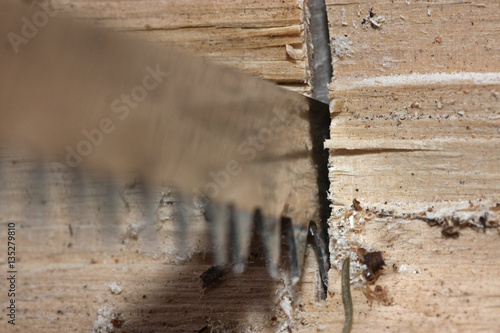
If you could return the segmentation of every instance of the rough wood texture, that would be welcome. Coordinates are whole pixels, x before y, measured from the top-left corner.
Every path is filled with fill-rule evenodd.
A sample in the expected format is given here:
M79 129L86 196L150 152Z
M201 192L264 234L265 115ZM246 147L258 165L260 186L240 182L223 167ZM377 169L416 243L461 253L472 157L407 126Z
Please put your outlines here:
M500 3L494 0L487 0L478 2L470 1L431 0L427 1L382 0L353 2L348 0L327 1L330 24L330 34L335 77L361 77L396 74L452 72L496 72L500 66L500 60L498 47L500 40L498 14Z
M387 265L377 284L387 288L389 306L375 300L371 308L361 286L353 289L355 317L353 331L383 332L498 331L499 308L499 236L492 223L497 213L498 189L498 82L472 84L459 78L434 86L425 81L405 85L389 76L397 74L456 72L494 73L500 71L498 3L492 0L479 3L446 1L426 2L380 0L373 2L330 1L329 10L336 81L331 85L335 125L332 129L332 195L338 205L331 223L333 232L343 228L346 243L331 242L334 267L357 247L384 251ZM51 198L61 205L45 205L28 186L32 164L4 160L3 169L20 171L16 177L9 173L1 178L2 230L8 221L17 220L19 273L18 326L7 331L27 332L89 331L95 323L101 323L103 333L114 317L125 322L119 332L187 332L208 331L286 332L289 325L294 332L339 332L344 322L338 270L330 270L330 293L326 304L315 300L317 274L313 255L307 255L303 280L297 290L269 281L260 258L241 279L230 275L218 288L202 293L198 277L212 262L203 254L206 242L199 212L193 210L191 260L180 262L176 258L171 200L159 192L154 193L157 213L153 229L160 243L151 243L143 232L145 218L139 192L133 182L120 186L118 239L108 240L113 233L99 229L98 211L106 206L102 186L89 185L91 198L87 203L72 188L75 179L54 180ZM300 12L294 1L272 4L257 2L224 2L214 10L214 3L135 1L108 1L72 1L67 10L81 18L159 42L171 40L241 69L292 86L303 87L305 61L290 60L285 44L300 48ZM439 229L400 212L422 212L433 206L445 222L469 206L457 200L473 200L479 215L489 212L489 228L461 229L459 239L444 238ZM368 212L354 212L347 208L355 197ZM182 9L180 16L158 19L156 13L172 12L172 8ZM40 223L44 206L49 206L49 224ZM368 17L371 6L374 14L363 29L361 22ZM6 271L5 257L0 255L2 271ZM0 303L6 305L7 295L1 292ZM5 244L6 232L0 232L0 243ZM1 316L0 327L5 328L7 317ZM487 208L480 206L479 199L490 202ZM456 147L463 148L463 156L457 156ZM111 283L118 281L121 293L114 288ZM221 25L207 23L209 17ZM469 173L468 168L477 169L480 173ZM393 212L380 215L382 209ZM251 25L259 21L260 29ZM359 282L359 273L352 274ZM151 244L161 245L151 250Z
M468 74L461 73L454 75L438 74L379 77L362 80L351 79L347 80L338 79L332 86L333 90L331 96L334 100L334 110L331 137L324 145L331 150L332 161L331 170L334 204L350 204L355 196L368 203L399 202L430 202L450 200L490 199L499 201L500 175L498 168L500 161L500 111L499 107L500 73L488 75L482 73Z
M212 260L208 251L207 226L199 210L192 208L188 209L190 238L183 261L177 248L178 238L175 226L177 197L166 188L157 188L147 196L137 181L132 180L119 183L115 193L110 192L105 181L90 175L65 174L61 180L60 173L46 168L43 191L35 180L39 175L35 170L40 166L18 155L9 154L1 159L2 176L0 197L1 227L0 241L7 245L7 223L16 223L16 298L17 314L15 327L8 324L4 313L0 318L1 332L197 332L205 327L210 331L229 331L275 329L281 322L270 320L274 316L280 316L281 311L276 307L282 297L274 291L280 290L279 283L270 280L262 256L254 256L244 275L236 276L229 272L222 281L209 289L203 290L199 276L212 265ZM1 255L0 263L3 273L8 270L6 255ZM1 292L0 299L1 304L8 304L7 292ZM154 216L148 216L148 202L153 205ZM262 249L254 248L252 253L262 253ZM112 329L122 321L122 329Z
M432 228L422 221L388 218L382 218L367 222L358 237L375 250L383 251L387 266L376 284L387 289L387 300L374 298L372 306L363 292L366 287L353 287L352 292L354 307L354 317L353 332L494 332L498 331L499 301L499 283L498 274L499 236L497 232L479 233L474 230L463 230L458 239L447 239L442 237L439 228ZM307 303L303 315L306 328L297 331L302 332L340 332L343 325L343 308L341 294L339 272L333 268L330 272L331 292L326 304ZM309 296L305 293L301 296L305 299Z
M332 265L338 268L347 255L356 260L351 276L359 283L363 278L359 275L363 269L355 253L358 248L383 251L388 264L376 284L387 288L387 306L375 301L371 308L359 285L354 291L354 331L387 332L485 331L492 332L498 329L498 286L499 262L498 208L500 181L500 99L500 67L498 2L410 1L327 1L334 72L334 79L330 87L332 119L331 139L325 143L330 150L331 199L336 208L330 222ZM341 297L336 295L327 300L327 309L341 312ZM330 318L316 321L328 329L342 324ZM354 199L361 201L362 212L350 208ZM337 272L331 270L332 280L340 281ZM317 306L310 314L321 311Z
M199 276L214 262L207 252L207 227L198 209L191 210L190 237L186 260L181 260L175 246L178 241L175 231L175 196L168 195L168 189L158 188L152 193L144 192L136 180L119 183L117 188L109 188L102 179L65 173L61 174L45 164L44 181L40 181L39 165L21 156L7 154L0 159L0 243L7 245L7 223L16 222L16 293L17 311L16 326L8 325L4 310L0 319L0 331L17 332L129 332L272 331L285 330L293 316L292 292L288 286L270 280L258 248L252 252L252 262L243 275L237 277L230 273L214 289L202 290ZM60 15L70 14L95 24L143 37L157 43L174 43L180 47L251 74L257 75L304 93L308 92L306 65L300 4L293 0L270 4L260 1L105 1L51 1L55 5L61 5ZM155 214L151 224L146 200L149 195ZM0 267L4 273L8 269L6 255L0 255ZM10 301L5 292L0 292L0 304L5 305ZM48 197L43 195L42 188L51 189Z
M250 74L262 77L302 93L308 93L310 89L308 85L307 60L304 43L304 30L300 1L290 0L269 3L258 0L226 0L194 1L190 0L162 1L142 0L138 1L76 0L62 7L61 14L69 14L97 25L113 29L127 34L141 37L156 43L174 45L182 49Z

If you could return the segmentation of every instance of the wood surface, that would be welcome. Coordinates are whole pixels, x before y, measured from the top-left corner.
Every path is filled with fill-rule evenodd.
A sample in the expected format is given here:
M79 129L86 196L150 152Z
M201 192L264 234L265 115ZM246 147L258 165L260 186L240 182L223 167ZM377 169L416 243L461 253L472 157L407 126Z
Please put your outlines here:
M376 283L387 291L386 300L369 302L363 292L364 286L354 288L354 331L389 332L498 332L499 304L499 258L498 209L500 181L500 102L497 94L500 89L499 3L495 1L468 2L444 1L327 1L334 74L330 89L332 119L331 138L324 145L330 149L330 197L335 208L330 224L332 263L337 269L348 254L354 260L352 276L357 283L363 280L356 249L383 251L387 266ZM341 314L340 297L328 298L324 313L332 309ZM339 331L342 324L332 319L320 319L319 325ZM362 210L356 211L352 203L356 198ZM314 314L322 308L316 307L307 314Z
M260 0L214 0L202 1L182 0L168 1L146 0L133 1L101 0L76 0L68 3L53 1L62 15L70 15L95 25L108 28L129 35L138 36L155 43L173 45L190 52L207 58L215 62L235 68L243 72L262 77L302 93L309 93L310 89L308 81L307 54L304 43L304 28L302 17L301 1L292 0L267 2Z
M271 282L259 256L241 277L230 274L216 287L203 292L198 276L212 264L207 251L206 228L199 211L193 207L188 260L178 260L174 227L176 198L165 188L156 189L152 195L155 206L154 226L149 226L139 184L131 179L118 185L117 216L103 214L114 221L110 230L102 229L103 210L110 205L105 184L90 175L83 194L74 184L80 181L74 175L63 179L49 170L50 200L42 202L29 180L36 165L22 157L3 157L0 198L3 231L7 222L16 220L19 250L18 319L16 327L7 326L5 315L0 318L0 327L13 332L88 332L97 324L121 326L116 332L340 332L344 318L338 268L346 254L355 259L358 247L384 252L387 265L376 284L387 288L387 299L370 303L360 282L360 262L354 259L352 276L356 284L352 289L355 314L353 332L496 332L500 316L499 235L494 222L498 222L500 138L499 134L499 3L493 0L477 2L380 0L369 2L327 1L335 76L331 86L332 138L326 144L331 150L331 197L336 209L330 221L332 261L329 296L326 302L316 300L317 270L313 253L307 255L303 279L298 287L292 288L283 281ZM307 93L307 60L300 58L303 40L302 11L296 1L204 1L202 5L191 1L79 1L62 6L64 12L94 23L161 43L174 43L213 60ZM461 236L449 239L442 235L442 224L452 222ZM351 209L353 199L359 200L363 211ZM0 293L0 304L6 304L7 295ZM6 245L5 232L1 231L0 242ZM113 329L96 327L96 331L105 332ZM114 286L114 281L123 289L119 294ZM430 73L433 79L416 75ZM474 73L475 81L463 73ZM4 255L0 266L5 271Z
M200 275L213 264L208 245L208 228L198 208L189 208L189 243L180 254L175 226L177 197L164 187L143 189L137 179L122 180L112 188L107 181L95 175L62 172L11 152L2 152L0 179L1 225L0 242L7 245L7 227L10 222L16 225L17 286L16 291L17 313L15 326L9 325L3 310L0 319L0 331L17 332L164 332L276 331L281 326L286 328L290 319L279 305L284 300L286 310L292 291L285 291L281 281L272 281L267 273L261 249L254 249L251 262L245 273L239 277L227 272L224 281L207 290L202 289ZM301 9L297 1L281 1L271 4L261 1L42 1L26 2L35 9L50 2L61 16L71 15L88 23L109 28L125 35L138 36L159 44L170 44L247 73L256 75L303 93L309 93ZM7 272L7 258L2 254L0 261L2 272ZM0 304L7 304L10 298L3 291L0 295Z

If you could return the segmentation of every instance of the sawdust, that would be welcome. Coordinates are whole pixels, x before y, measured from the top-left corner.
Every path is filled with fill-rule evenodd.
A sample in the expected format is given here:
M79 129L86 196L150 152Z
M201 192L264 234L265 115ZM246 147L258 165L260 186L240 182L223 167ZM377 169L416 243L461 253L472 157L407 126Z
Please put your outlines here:
M330 46L332 51L332 55L337 58L339 59L343 59L347 57L351 57L352 55L352 51L351 49L352 43L347 35L343 35L339 36L334 36L330 38Z
M402 274L417 274L421 271L416 269L410 265L405 263L400 265L397 270L397 273Z
M276 290L276 297L275 301L276 305L277 320L279 325L276 331L278 333L287 333L297 328L298 325L302 322L303 318L302 310L303 306L301 299L299 290L292 286L288 273L283 272L281 279L281 284L280 288Z
M369 11L368 16L362 20L362 27L366 29L369 26L374 29L378 29L381 28L382 24L386 23L387 21L385 17L381 15L378 15L374 9L375 8L371 8Z
M94 322L92 330L92 333L107 333L114 332L114 327L112 321L116 316L112 307L105 305L98 309L97 313L98 317Z
M351 285L356 286L360 286L366 282L363 272L366 270L366 266L362 264L357 253L358 249L362 248L368 251L373 250L373 247L363 241L361 231L363 230L365 223L375 216L373 213L365 211L357 211L354 207L346 208L334 209L329 220L330 247L330 260L331 266L336 268L340 272L342 269L342 264L348 256L351 260L350 266L351 278Z
M123 290L119 282L112 282L109 286L109 288L112 294L117 295L121 294L122 290Z
M498 229L500 221L500 203L486 200L476 200L474 201L446 202L424 203L414 204L414 208L410 210L406 206L389 205L390 208L372 208L370 211L380 217L388 217L392 219L400 219L421 220L426 222L431 226L439 226L448 230L452 229L457 230L464 228L471 228L480 231L485 231L489 229ZM379 204L374 207L388 206Z
M351 260L351 285L360 287L368 282L365 277L366 267L361 261L357 253L361 249L373 251L373 246L364 241L363 233L366 223L378 219L389 219L424 220L431 226L438 226L442 228L442 237L455 238L459 237L459 230L463 228L471 228L478 231L499 230L500 214L500 203L479 200L462 202L421 203L409 211L407 206L392 204L390 209L384 208L377 208L388 204L375 205L371 208L362 207L363 204L354 199L352 207L334 208L329 223L331 266L341 272L342 263L348 256ZM396 271L400 274L418 274L421 270L403 262Z

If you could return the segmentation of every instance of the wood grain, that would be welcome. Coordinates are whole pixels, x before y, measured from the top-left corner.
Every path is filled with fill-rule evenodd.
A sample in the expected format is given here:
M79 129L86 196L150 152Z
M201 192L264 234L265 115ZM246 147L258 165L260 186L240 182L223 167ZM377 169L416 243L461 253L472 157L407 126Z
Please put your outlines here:
M253 249L251 262L244 275L236 276L229 272L213 289L203 290L199 276L213 264L207 240L208 229L199 209L190 208L189 240L186 259L179 259L178 235L175 231L177 198L164 187L145 189L135 179L121 180L113 187L104 179L93 175L62 172L9 151L0 160L0 226L4 231L11 222L16 223L17 281L16 293L17 311L16 326L11 326L3 314L0 318L0 331L6 328L10 332L112 332L276 331L287 328L291 319L279 304L294 298L282 281L272 281L267 273L261 249ZM301 4L294 1L282 1L271 4L258 1L113 1L32 1L35 10L41 4L53 3L60 16L70 15L92 24L113 29L122 34L138 36L159 44L169 44L254 75L262 77L299 92L308 93L307 56L302 47L304 41ZM0 256L0 266L3 272L7 271L6 256ZM0 295L0 304L8 304L9 298L3 291ZM6 232L1 232L0 243L7 244ZM154 217L147 213L151 209L155 212Z
M187 210L190 221L188 242L183 260L177 246L179 239L176 229L176 205L178 197L167 188L156 188L146 195L139 182L132 179L116 184L114 197L106 189L109 183L95 175L65 173L61 179L61 173L47 168L43 184L34 182L40 165L13 153L2 157L1 228L0 241L7 245L7 224L13 222L16 226L16 296L17 314L15 327L7 323L8 318L3 314L0 320L0 327L7 332L114 332L111 326L114 319L124 322L119 332L196 332L206 327L216 330L271 329L280 323L270 319L279 313L275 306L281 297L274 294L280 283L271 280L266 270L264 257L254 254L245 274L239 276L229 273L211 288L203 289L199 276L213 264L208 243L208 228L200 211L192 206ZM2 255L0 264L4 273L8 270L6 257ZM0 299L1 304L8 304L7 292L1 292ZM253 253L263 253L259 248L253 247ZM121 288L119 292L111 288L114 284ZM154 216L148 214L149 208L154 210Z
M309 93L306 52L300 52L304 44L304 26L302 22L301 2L290 0L269 3L258 0L213 0L200 2L188 0L164 1L141 0L137 1L75 0L61 7L61 15L70 15L96 25L112 29L128 35L138 36L159 44L173 45L190 52L208 58L212 61L232 67L244 72L270 80L302 93ZM290 55L287 51L287 45L293 50L297 49L301 56Z
M483 234L473 230L463 230L458 240L443 238L438 228L429 227L425 222L393 218L383 218L367 222L360 236L365 244L369 244L373 249L384 252L386 267L376 284L386 288L390 306L374 299L372 307L360 286L352 288L354 308L354 317L353 332L479 332L497 332L497 319L500 313L498 268L499 236L496 231ZM340 279L338 271L333 268L330 272L331 289L336 293L330 295L325 304L310 303L305 305L304 318L306 328L297 331L302 332L340 332L343 325L343 306L340 294ZM415 270L398 271L404 265L408 265Z
M28 186L35 165L17 158L3 159L0 196L3 231L7 221L17 221L19 240L19 325L7 329L16 332L90 331L95 322L109 324L114 316L125 321L122 332L223 332L336 332L344 325L338 264L348 253L354 257L357 247L383 251L387 265L376 284L386 287L391 306L374 301L371 307L360 284L352 289L355 314L353 332L443 332L498 332L499 302L499 236L494 227L499 184L499 82L466 80L458 75L447 80L443 73L472 73L497 75L500 71L498 2L491 0L479 2L433 1L368 1L356 2L328 1L335 75L331 90L333 119L331 147L331 192L335 210L330 222L332 234L343 228L348 241L345 248L333 238L329 298L323 303L316 299L317 271L313 252L306 257L304 276L297 289L269 280L260 257L241 278L230 275L216 288L203 293L198 277L211 263L206 251L205 226L197 209L192 210L190 260L178 261L172 204L166 188L155 191L155 243L142 233L145 217L140 188L132 180L120 185L115 234L100 228L100 210L106 207L103 183L87 186L88 201L81 201L81 193L73 189L74 178L63 179L52 173L51 199L59 205L37 201L36 191ZM62 10L85 20L159 43L171 42L217 61L308 93L306 60L289 59L285 45L302 48L301 12L295 1L268 3L245 1L204 2L182 1L74 1ZM458 228L460 236L456 239L442 237L440 226L431 228L428 223L400 214L427 211L433 206L445 221L467 206L470 199L481 214L480 202L489 202L489 228ZM355 212L349 207L355 197L368 212ZM114 295L109 286L117 281L123 292ZM432 83L414 74L430 73L436 82ZM359 260L352 277L359 281ZM7 295L0 293L0 304L6 304ZM49 223L40 222L42 216L50 216ZM6 233L1 232L0 243L5 244ZM7 325L5 316L1 316L0 327ZM373 25L368 19L373 6ZM0 267L5 272L6 262L2 260ZM107 306L110 314L103 316Z
M466 332L475 331L494 332L498 330L498 303L499 245L497 205L499 201L500 173L500 102L498 97L500 72L499 32L498 2L410 1L327 1L334 72L334 78L330 88L332 118L331 137L324 145L330 149L330 196L335 209L330 224L332 265L338 268L346 255L355 260L351 276L359 285L353 290L355 314L353 331L388 332ZM360 248L383 251L387 266L376 283L387 290L389 304L374 302L372 308L363 292L362 266L355 252ZM341 319L317 319L313 314L320 311L342 313L340 298L335 295L327 300L326 308L316 306L307 311L309 318L328 331L341 328ZM459 233L458 238L445 237L447 227ZM356 198L363 209L357 212L352 203ZM339 286L338 273L332 269L331 274Z
M500 66L499 46L500 38L498 33L500 26L497 13L500 8L500 4L493 0L486 0L481 2L440 0L423 1L383 0L354 2L346 0L333 1L327 0L332 52L336 77L356 77L401 74L447 72L496 72Z
M498 169L500 161L500 113L498 95L500 88L500 74L490 75L495 78L488 83L487 76L480 73L472 75L479 79L475 83L464 74L450 75L435 74L431 75L385 76L366 81L366 85L354 80L344 84L340 78L335 82L331 96L335 101L331 139L324 144L330 149L332 162L331 170L334 203L350 203L354 197L362 198L365 203L402 202L410 203L478 199L499 200L500 176ZM447 77L445 81L436 83L432 80ZM405 84L405 79L415 79Z

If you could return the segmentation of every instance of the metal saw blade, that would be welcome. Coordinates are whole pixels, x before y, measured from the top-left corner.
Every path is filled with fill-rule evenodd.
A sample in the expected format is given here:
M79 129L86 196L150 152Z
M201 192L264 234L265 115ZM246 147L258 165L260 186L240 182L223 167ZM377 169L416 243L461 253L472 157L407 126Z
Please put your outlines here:
M117 176L133 174L150 184L170 184L188 195L200 195L221 206L231 205L239 211L252 212L257 208L262 216L268 254L275 263L280 244L278 217L286 216L292 219L294 226L307 227L309 221L319 219L318 175L313 153L310 121L311 113L326 106L262 80L245 75L167 47L160 47L141 40L124 38L103 30L87 27L70 20L52 17L42 26L31 19L36 13L14 2L4 0L0 5L0 33L3 47L0 53L0 145L27 150L51 162L54 167L95 169Z

